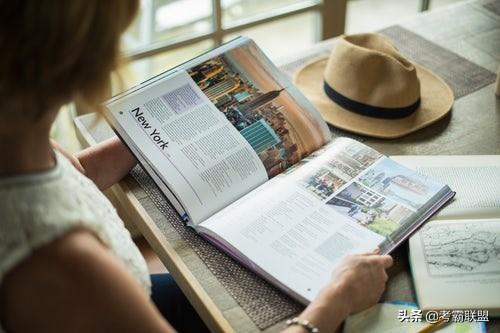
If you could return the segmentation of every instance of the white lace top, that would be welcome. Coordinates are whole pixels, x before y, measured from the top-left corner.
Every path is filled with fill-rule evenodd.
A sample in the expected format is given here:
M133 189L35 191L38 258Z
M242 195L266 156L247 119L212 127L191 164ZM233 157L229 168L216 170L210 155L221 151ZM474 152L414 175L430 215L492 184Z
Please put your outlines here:
M20 176L6 177L0 177L0 284L7 273L35 250L76 227L84 227L94 232L113 254L125 264L141 285L149 294L151 282L145 261L112 205L92 181L79 172L64 156L56 152L57 166L49 171Z

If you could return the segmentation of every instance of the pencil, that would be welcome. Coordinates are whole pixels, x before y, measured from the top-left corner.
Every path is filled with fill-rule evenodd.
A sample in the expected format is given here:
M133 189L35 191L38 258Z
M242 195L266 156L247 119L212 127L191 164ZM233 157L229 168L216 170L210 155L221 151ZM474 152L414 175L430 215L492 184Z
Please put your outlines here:
M418 331L417 333L431 333L436 331L446 325L450 323L450 321L446 321L443 319L441 319L434 323L431 323L427 325Z

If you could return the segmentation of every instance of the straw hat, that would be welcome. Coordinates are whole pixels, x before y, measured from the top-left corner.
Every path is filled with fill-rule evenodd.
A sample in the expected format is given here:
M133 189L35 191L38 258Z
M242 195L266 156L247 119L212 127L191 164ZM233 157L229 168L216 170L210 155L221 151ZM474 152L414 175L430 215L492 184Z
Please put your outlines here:
M410 133L435 122L444 117L451 109L454 99L452 91L444 81L431 71L411 62L399 53L390 40L379 34L358 34L340 37L329 57L313 60L300 69L294 76L294 83L317 108L323 117L329 124L345 130L369 136L384 138L396 138Z

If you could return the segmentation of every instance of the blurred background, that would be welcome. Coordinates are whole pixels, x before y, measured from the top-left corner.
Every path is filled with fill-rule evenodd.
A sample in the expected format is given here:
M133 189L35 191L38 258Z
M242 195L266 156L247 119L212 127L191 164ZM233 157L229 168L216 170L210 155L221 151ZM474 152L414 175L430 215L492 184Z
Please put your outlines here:
M150 77L162 72L239 35L245 35L253 39L274 62L293 54L306 50L313 44L340 34L374 31L397 23L420 12L434 9L460 0L256 0L142 0L139 14L124 36L123 41L124 56L128 62L120 72L121 82L116 81L112 88L114 93L141 82ZM69 106L65 112L61 112L51 135L70 151L76 151L80 149L72 124L72 119L77 112Z

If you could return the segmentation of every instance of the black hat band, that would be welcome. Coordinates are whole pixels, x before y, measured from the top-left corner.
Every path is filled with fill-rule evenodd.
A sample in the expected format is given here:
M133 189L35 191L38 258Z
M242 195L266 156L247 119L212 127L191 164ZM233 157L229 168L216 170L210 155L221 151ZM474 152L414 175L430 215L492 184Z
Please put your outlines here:
M323 87L326 94L331 100L343 108L350 111L365 116L386 119L397 119L406 117L414 113L419 108L421 101L419 97L417 101L410 105L403 107L390 108L374 106L355 101L341 94L335 90L325 81Z

